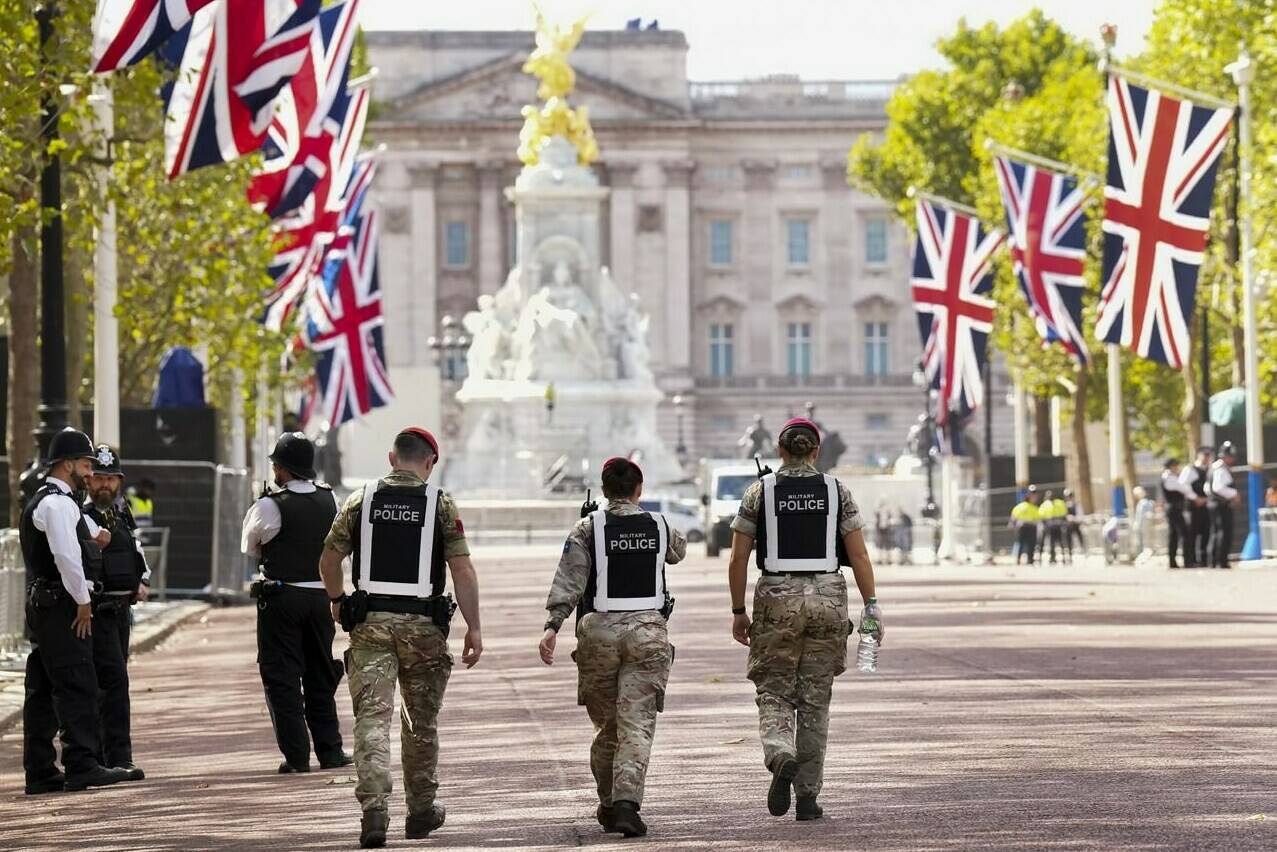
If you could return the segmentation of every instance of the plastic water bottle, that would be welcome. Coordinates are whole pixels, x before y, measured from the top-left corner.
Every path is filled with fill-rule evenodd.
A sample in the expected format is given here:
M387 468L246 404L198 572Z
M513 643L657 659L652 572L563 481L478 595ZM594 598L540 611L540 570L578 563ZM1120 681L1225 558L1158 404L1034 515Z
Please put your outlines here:
M860 627L860 637L857 650L857 667L860 672L869 673L876 672L879 647L878 643L872 634L878 629L878 623L871 617L865 616ZM870 602L871 606L875 601L871 598Z

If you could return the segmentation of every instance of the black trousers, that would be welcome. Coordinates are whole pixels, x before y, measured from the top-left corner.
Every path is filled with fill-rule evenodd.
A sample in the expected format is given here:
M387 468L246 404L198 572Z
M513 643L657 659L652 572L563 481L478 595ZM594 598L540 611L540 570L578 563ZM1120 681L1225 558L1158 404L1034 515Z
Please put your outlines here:
M27 659L23 713L24 768L27 781L44 780L58 773L53 738L60 735L62 763L67 775L89 772L99 765L100 744L98 714L98 686L93 660L92 638L78 639L71 627L75 614L75 604L69 597L50 607L36 607L28 603L25 615L34 646Z
M1205 506L1194 506L1190 508L1189 543L1186 549L1186 563L1193 566L1205 566L1211 563L1210 541L1211 537L1211 511Z
M1070 560L1073 555L1073 542L1076 540L1079 553L1084 554L1085 548L1081 528L1081 524L1076 522L1069 522L1066 529L1065 542L1065 546Z
M1037 528L1035 524L1025 523L1019 526L1017 530L1017 548L1016 563L1019 564L1021 556L1027 556L1027 564L1033 564L1037 545Z
M1173 567L1177 564L1177 553L1182 545L1183 553L1183 565L1193 564L1190 554L1190 547L1191 539L1183 508L1172 504L1168 504L1165 511L1168 527L1168 564Z
M99 757L104 766L114 767L132 763L129 682L127 666L130 628L128 607L104 608L94 611L93 632L93 659L98 682L98 712L102 753Z
M302 768L309 763L312 738L316 755L322 763L341 754L342 743L334 695L341 678L342 664L331 656L335 627L326 593L320 589L301 589L285 585L269 597L258 601L258 664L279 749L289 763Z
M1228 567L1228 561L1232 546L1234 521L1232 504L1226 501L1213 502L1209 505L1212 522L1210 544L1211 566L1219 568Z
M1054 564L1057 560L1057 549L1063 549L1064 524L1054 521L1045 523L1045 531L1039 546L1039 560L1043 557L1049 545L1049 561Z

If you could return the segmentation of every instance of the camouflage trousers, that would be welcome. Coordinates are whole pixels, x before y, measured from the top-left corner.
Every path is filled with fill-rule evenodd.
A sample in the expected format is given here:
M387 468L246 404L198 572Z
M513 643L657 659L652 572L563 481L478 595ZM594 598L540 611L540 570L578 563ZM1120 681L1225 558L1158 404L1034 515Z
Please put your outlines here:
M673 647L669 644L665 619L656 611L618 613L590 613L581 618L577 626L578 649L572 655L578 666L578 701L585 706L596 731L591 750L591 766L601 804L610 805L615 801L630 801L641 805L658 712L663 711L665 690L673 657Z
M760 576L755 589L748 659L748 677L755 683L764 761L769 768L780 754L796 756L800 766L793 785L800 796L815 796L821 791L833 679L846 669L847 645L850 629L846 582L841 573L805 576Z
M363 811L385 810L393 785L391 774L390 735L396 680L402 697L401 740L404 785L409 814L428 814L438 787L436 773L438 746L436 722L453 662L443 633L425 615L373 612L350 632L350 646L345 657L354 713L354 757L358 780L355 793Z

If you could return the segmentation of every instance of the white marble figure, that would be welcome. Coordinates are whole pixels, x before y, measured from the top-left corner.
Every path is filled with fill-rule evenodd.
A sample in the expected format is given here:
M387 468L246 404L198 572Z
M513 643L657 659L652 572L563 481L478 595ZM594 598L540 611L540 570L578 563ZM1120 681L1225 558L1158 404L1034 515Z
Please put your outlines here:
M619 345L619 358L621 378L643 382L653 381L654 376L650 368L650 350L647 343L647 337L649 318L641 314L638 308L637 295L632 295L632 302L624 318L624 323Z
M508 357L508 344L507 335L497 313L495 298L485 293L478 298L478 310L467 313L463 319L463 325L472 340L467 353L468 375L482 379L504 379Z

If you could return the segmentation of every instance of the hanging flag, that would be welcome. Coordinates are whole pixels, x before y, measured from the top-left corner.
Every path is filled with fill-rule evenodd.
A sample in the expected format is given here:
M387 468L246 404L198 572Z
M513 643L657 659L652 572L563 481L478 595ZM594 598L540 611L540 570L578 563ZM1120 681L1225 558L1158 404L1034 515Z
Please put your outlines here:
M353 98L349 91L350 57L356 31L355 19L360 0L346 0L323 9L306 60L281 99L262 149L265 159L261 172L253 178L248 191L250 201L261 206L275 219L297 208L315 187L331 159L331 147L345 125ZM357 144L362 134L362 122L355 140Z
M913 256L912 291L923 347L923 365L932 387L940 392L938 423L945 423L951 410L963 416L978 407L984 394L982 372L987 356L987 343L993 320L991 257L1005 237L998 231L986 231L977 219L931 200L917 199L917 239Z
M224 163L259 149L265 140L275 100L301 66L310 47L310 32L319 16L320 0L226 0L198 11L190 23L164 46L160 55L177 69L174 80L163 89L166 113L166 170L170 179L200 167Z
M300 200L300 206L275 223L275 230L282 242L268 271L276 283L268 297L263 321L267 328L278 332L286 324L296 306L310 291L321 270L325 252L337 232L350 198L358 194L361 185L371 181L371 171L357 169L358 151L368 104L368 91L360 91L346 117L346 122L331 145L313 189Z
M93 42L91 72L96 73L108 72L135 64L158 49L190 22L194 14L215 0L98 0L92 24Z
M1008 228L1008 240L1016 276L1044 345L1058 341L1080 364L1087 364L1089 357L1081 327L1085 238L1084 196L1076 178L998 155L994 161Z
M388 403L394 398L385 367L382 306L377 271L377 225L375 211L363 209L373 167L369 161L360 170L368 172L368 179L353 197L339 235L325 262L322 286L304 336L306 345L317 354L316 377L322 401L320 405L321 416L332 429Z
M1218 160L1226 144L1234 110L1201 106L1132 84L1117 75L1110 75L1108 84L1109 138L1105 205L1102 286L1096 332L1099 339L1132 349L1143 357L1179 368L1190 351L1189 322L1195 306L1195 290L1206 244Z

